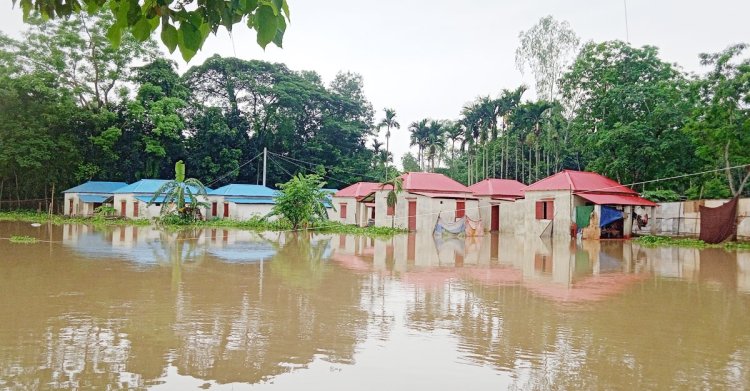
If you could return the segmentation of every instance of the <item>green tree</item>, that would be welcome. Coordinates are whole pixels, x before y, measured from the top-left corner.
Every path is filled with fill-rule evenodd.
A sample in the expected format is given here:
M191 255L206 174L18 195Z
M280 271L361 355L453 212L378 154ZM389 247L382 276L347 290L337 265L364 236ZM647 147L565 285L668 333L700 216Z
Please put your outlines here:
M516 51L516 60L517 68L523 73L526 67L530 67L535 79L535 87L537 98L550 101L557 99L558 91L558 81L574 55L579 43L579 39L566 21L560 22L556 20L551 16L544 16L532 28L519 34L520 44Z
M175 163L175 179L165 182L153 195L148 204L161 203L160 215L165 216L171 213L176 213L184 221L189 221L194 219L199 212L201 207L207 207L207 192L205 187L199 179L185 177L185 164L180 160Z
M415 156L410 152L406 152L402 157L402 166L404 172L416 172L420 171L420 167L419 162Z
M692 115L686 129L698 145L695 154L708 163L709 168L723 165L727 185L733 196L742 194L750 178L750 167L737 170L730 167L750 164L750 57L740 58L749 45L745 44L736 44L718 53L700 55L702 65L713 67L697 84L700 96L700 103Z
M428 132L426 140L426 149L428 161L430 162L430 171L434 173L436 165L436 160L445 147L445 141L443 125L440 121L435 120L431 120L428 128Z
M392 179L386 181L381 184L381 189L388 188L388 192L386 196L386 203L387 207L391 209L395 209L398 200L398 196L403 190L403 178L400 176L396 176L394 175ZM395 225L395 212L391 215L392 229Z
M272 42L281 48L290 13L286 0L234 1L218 1L193 3L186 7L186 3L162 1L144 2L125 0L72 0L63 2L54 0L12 0L13 5L19 4L23 12L24 21L29 21L34 12L41 14L44 19L68 19L73 15L77 16L106 12L112 15L114 22L107 31L107 36L113 47L117 47L122 43L123 35L127 30L140 42L148 41L156 29L161 27L161 40L171 54L178 46L184 59L188 62L201 47L210 33L216 33L222 26L230 32L235 24L244 22L248 27L257 31L257 43L264 48Z
M276 198L274 207L269 216L279 216L288 221L291 225L293 229L306 228L316 222L328 219L327 212L325 206L328 201L328 195L323 189L325 183L320 175L316 174L296 174L287 183L276 184L279 189L279 194Z
M378 129L385 127L386 129L385 138L386 136L386 153L387 157L390 153L389 144L391 133L391 128L398 129L400 128L400 124L395 120L396 114L395 109L385 108L384 111L385 115L383 119L377 125ZM386 173L386 180L387 178L387 171Z

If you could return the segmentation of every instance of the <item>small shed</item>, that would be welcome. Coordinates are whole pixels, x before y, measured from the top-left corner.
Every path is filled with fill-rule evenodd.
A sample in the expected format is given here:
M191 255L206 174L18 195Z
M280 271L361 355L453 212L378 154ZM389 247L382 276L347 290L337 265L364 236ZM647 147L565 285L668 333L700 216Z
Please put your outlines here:
M379 188L362 198L361 202L369 203L375 202L375 226L397 227L420 232L432 232L439 217L451 222L464 216L474 220L479 220L478 201L469 188L458 182L442 174L422 172L410 172L402 175L402 191L398 194L396 206L392 208L388 208L386 200L389 188Z
M358 182L336 192L332 198L332 203L337 209L337 211L331 220L340 222L344 224L354 224L360 226L367 226L370 222L374 223L376 214L374 202L362 202L363 198L383 186L376 182Z
M94 214L95 209L103 205L107 199L113 196L115 190L127 186L127 183L123 182L93 181L89 181L64 191L64 215L69 216L89 216Z
M653 209L656 204L639 196L637 192L611 179L596 173L570 170L563 171L534 183L524 189L524 203L515 208L523 211L525 232L541 236L566 236L575 235L580 228L584 237L593 239L630 237L632 230L634 206L650 208L650 216L653 216Z
M230 184L208 192L208 198L209 206L206 211L205 216L208 218L216 218L240 220L246 220L252 217L262 217L270 213L275 203L276 192L272 189L261 185L245 184Z
M161 186L168 182L168 180L156 179L142 179L138 181L114 191L113 203L118 216L130 218L150 218L160 216L161 204L164 200L164 196L161 196L155 200L155 203L149 206L148 204L152 199ZM193 193L197 193L197 189L193 189ZM206 188L207 193L212 189ZM205 199L200 202L207 202L207 199ZM186 200L188 203L192 200Z
M517 180L507 179L496 179L486 179L469 186L474 196L478 198L479 211L481 219L486 223L484 228L493 231L499 231L502 219L500 212L500 204L507 203L512 203L519 199L523 199L523 189L527 186Z

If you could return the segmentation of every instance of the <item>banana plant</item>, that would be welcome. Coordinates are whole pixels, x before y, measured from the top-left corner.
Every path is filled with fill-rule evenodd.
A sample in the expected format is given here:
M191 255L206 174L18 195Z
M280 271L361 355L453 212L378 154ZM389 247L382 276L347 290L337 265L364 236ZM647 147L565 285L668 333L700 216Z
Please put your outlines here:
M160 214L163 216L172 212L172 206L176 207L177 214L182 218L191 218L195 217L195 213L202 207L207 207L208 203L204 201L208 198L206 188L198 179L192 178L185 178L185 163L181 160L175 163L175 179L165 183L155 192L148 205L156 204L162 195Z

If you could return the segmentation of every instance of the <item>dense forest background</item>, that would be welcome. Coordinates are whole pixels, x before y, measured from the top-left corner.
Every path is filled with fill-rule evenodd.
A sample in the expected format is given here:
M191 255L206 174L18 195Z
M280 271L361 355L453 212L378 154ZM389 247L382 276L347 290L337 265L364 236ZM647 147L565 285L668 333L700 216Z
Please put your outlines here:
M707 73L700 76L684 74L678 67L661 60L656 47L634 47L619 41L580 44L568 26L543 17L538 26L522 34L517 59L520 69L530 69L536 80L534 101L527 86L498 90L497 96L482 96L462 107L459 119L424 119L401 127L395 109L376 113L364 94L364 79L358 74L342 71L327 85L315 71L292 71L282 64L215 56L179 75L174 64L162 56L153 41L139 42L125 33L118 48L112 48L106 35L112 21L108 15L81 15L49 22L34 20L20 41L0 34L0 207L27 206L86 180L135 181L142 178L172 178L174 162L184 159L189 175L214 188L231 182L258 183L261 179L261 152L265 146L272 153L268 169L268 184L284 183L295 172L324 171L330 188L340 188L359 180L389 180L397 171L388 147L375 138L378 128L409 132L416 154L406 154L400 163L405 171L440 171L468 185L488 177L513 178L528 184L565 168L596 171L630 185L656 199L727 197L747 192L750 158L750 62L743 43L731 46L721 53L701 55ZM544 51L534 42L547 38ZM683 176L665 181L654 180Z

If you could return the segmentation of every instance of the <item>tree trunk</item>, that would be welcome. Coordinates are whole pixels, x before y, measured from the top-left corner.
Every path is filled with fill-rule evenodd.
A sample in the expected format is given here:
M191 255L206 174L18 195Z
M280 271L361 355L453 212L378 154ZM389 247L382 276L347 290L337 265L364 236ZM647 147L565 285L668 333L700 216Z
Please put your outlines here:
M17 172L14 169L15 183L16 191L17 205L17 209L20 209L21 205L20 198L20 189L19 185Z

